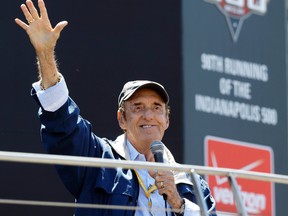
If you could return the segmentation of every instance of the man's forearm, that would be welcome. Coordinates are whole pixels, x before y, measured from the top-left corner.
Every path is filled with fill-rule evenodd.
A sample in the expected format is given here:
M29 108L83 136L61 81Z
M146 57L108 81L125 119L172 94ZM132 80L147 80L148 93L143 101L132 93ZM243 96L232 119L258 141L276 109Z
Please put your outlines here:
M59 82L60 78L60 75L58 71L57 63L55 58L54 49L53 51L45 52L38 52L37 55L38 64L39 76L41 83L41 85L42 89L46 89L54 85Z

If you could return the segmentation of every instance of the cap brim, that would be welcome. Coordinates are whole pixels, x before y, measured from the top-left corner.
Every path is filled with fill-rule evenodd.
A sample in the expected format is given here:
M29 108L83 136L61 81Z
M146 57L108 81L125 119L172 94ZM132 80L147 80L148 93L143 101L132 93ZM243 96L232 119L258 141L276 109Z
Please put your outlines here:
M126 89L126 94L122 91L119 98L121 99L118 101L118 105L120 106L122 102L128 100L136 91L140 89L147 88L151 89L155 91L160 95L164 102L164 103L168 103L169 102L169 98L168 94L162 85L159 84L155 82L151 81L142 81L141 80L142 84L139 84L139 83L133 86L132 85L130 90ZM121 98L121 94L125 94L122 96Z

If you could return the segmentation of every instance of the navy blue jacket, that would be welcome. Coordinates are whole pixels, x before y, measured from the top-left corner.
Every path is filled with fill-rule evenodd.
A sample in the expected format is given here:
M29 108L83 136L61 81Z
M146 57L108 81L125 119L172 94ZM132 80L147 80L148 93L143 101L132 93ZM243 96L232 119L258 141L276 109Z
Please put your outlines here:
M121 149L123 135L114 141L111 141L105 138L100 138L93 133L91 124L80 116L80 110L70 97L61 108L54 112L48 112L41 108L39 110L39 116L41 123L41 139L48 153L53 154L106 158L118 160L125 160L125 154ZM100 204L109 205L136 206L139 192L139 185L134 170L118 168L113 169L104 167L98 168L67 166L57 165L56 168L59 175L66 187L73 195L78 203ZM134 215L134 211L125 210L121 210L82 208L75 208L75 216L98 216L102 215L111 216L130 216ZM180 182L176 185L181 196L186 198L196 203L193 187L194 186ZM204 195L207 205L211 212L215 212L215 202L210 193L207 183L200 177ZM41 106L36 95L34 90L32 90L32 95Z

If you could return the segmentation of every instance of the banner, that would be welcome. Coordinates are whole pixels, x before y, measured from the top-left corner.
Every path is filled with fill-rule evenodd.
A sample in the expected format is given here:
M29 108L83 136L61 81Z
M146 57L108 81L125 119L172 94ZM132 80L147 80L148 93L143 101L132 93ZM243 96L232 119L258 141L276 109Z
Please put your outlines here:
M274 166L276 174L287 174L288 167L287 154L287 112L286 41L286 27L285 1L265 0L183 0L182 9L182 37L184 113L184 149L185 163L205 165L205 158L211 158L206 163L213 166L212 159L237 168L242 168L254 161L269 161L273 163L273 153L275 157ZM275 203L274 200L274 191L269 190L264 193L260 191L252 191L239 180L242 185L242 192L255 196L255 200L251 200L252 206L246 205L250 212L265 212L265 215L274 215L277 209L277 215L287 215L288 208L284 200L287 200L287 188L282 185L275 185ZM218 201L217 206L224 210L235 212L235 208L226 203L222 195L215 193L215 197ZM207 147L207 137L218 137L233 141L225 144L214 140L213 149L214 153L204 151L210 150L210 143ZM219 189L221 193L229 189L220 187L214 178L212 182L213 190ZM263 171L273 172L273 167L266 167ZM232 151L237 152L237 162L232 156ZM263 156L263 158L254 158L254 154ZM251 147L252 143L257 143L257 148ZM257 202L257 197L266 199ZM244 147L238 143L245 143ZM265 188L272 188L267 184ZM267 152L262 155L258 152ZM261 168L264 164L256 167Z

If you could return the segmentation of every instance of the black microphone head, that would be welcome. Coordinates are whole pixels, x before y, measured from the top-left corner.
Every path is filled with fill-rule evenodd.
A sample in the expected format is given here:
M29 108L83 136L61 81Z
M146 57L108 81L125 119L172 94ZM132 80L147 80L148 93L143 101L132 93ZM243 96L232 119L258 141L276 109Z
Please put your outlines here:
M155 162L159 162L163 163L164 161L163 159L164 145L161 141L153 141L150 146L150 149L154 156Z
M150 145L150 149L153 154L155 154L157 152L161 152L163 153L164 148L164 144L160 141L153 141Z

